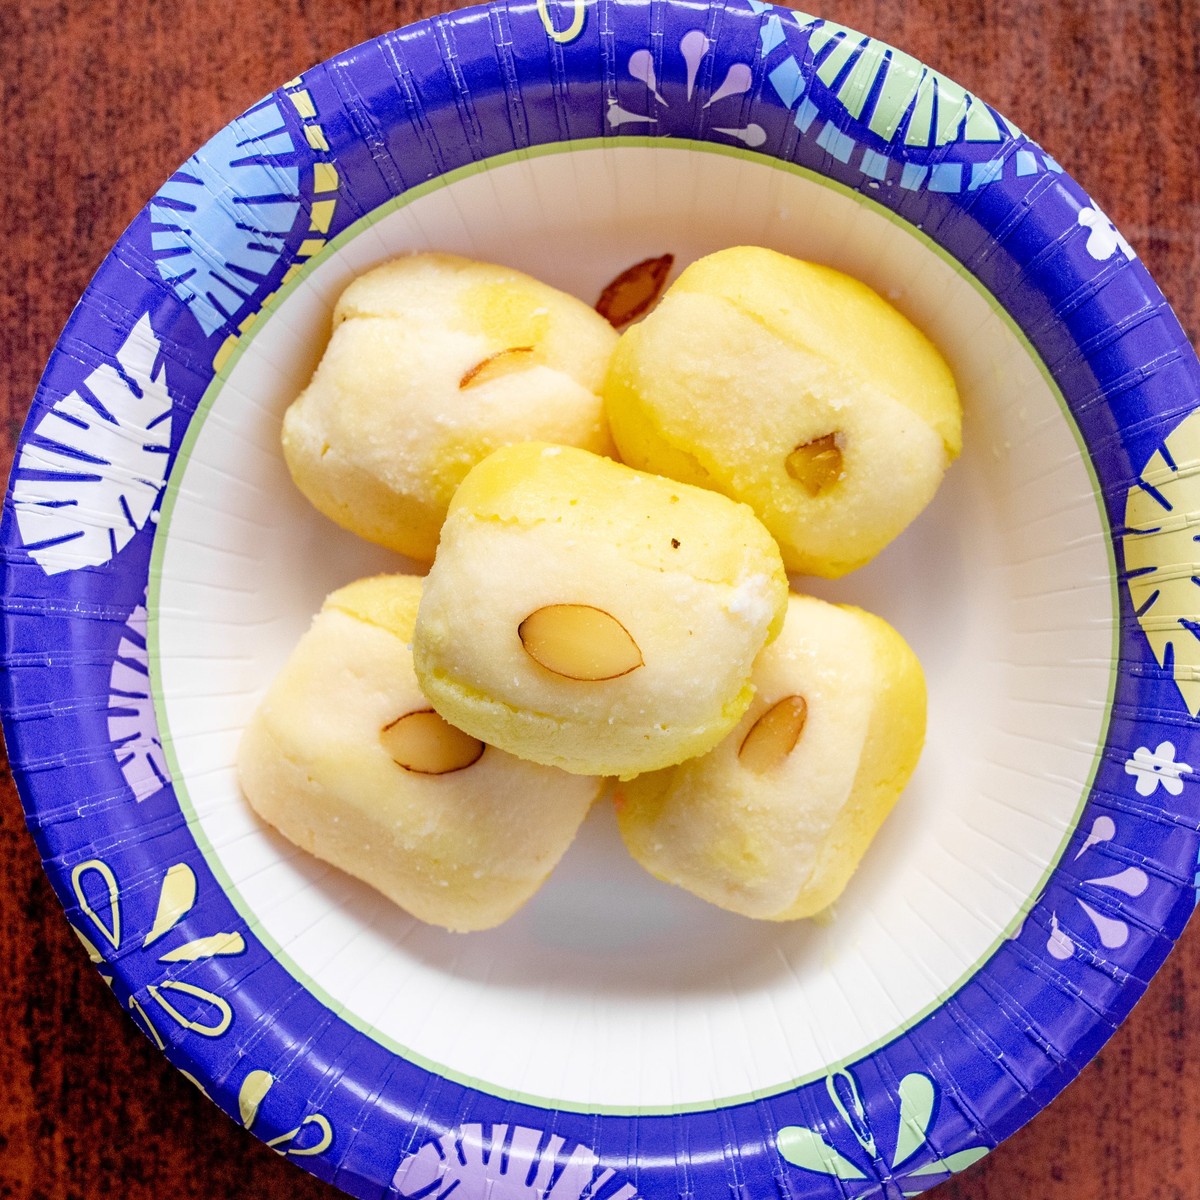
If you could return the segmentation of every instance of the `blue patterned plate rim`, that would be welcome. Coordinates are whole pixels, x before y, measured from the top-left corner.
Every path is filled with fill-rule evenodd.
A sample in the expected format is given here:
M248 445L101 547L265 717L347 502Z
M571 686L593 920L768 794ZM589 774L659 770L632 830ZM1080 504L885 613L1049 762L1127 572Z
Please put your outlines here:
M903 53L828 21L749 0L704 6L669 0L540 0L462 10L390 33L304 73L232 122L166 182L106 258L55 348L22 433L4 507L3 719L13 770L49 876L86 951L136 1023L215 1103L274 1148L354 1195L483 1196L491 1179L521 1198L619 1200L717 1194L805 1197L913 1195L965 1168L1041 1109L1090 1059L1133 1006L1196 904L1200 809L1193 801L1200 685L1196 547L1188 529L1200 493L1200 363L1131 246L1051 157L982 101ZM203 397L272 300L351 225L433 179L566 143L628 144L631 127L639 144L702 142L815 172L919 230L1001 304L1050 374L1086 447L1111 531L1119 612L1118 651L1107 735L1077 827L1023 922L950 997L894 1039L802 1086L709 1109L656 1115L551 1109L442 1077L373 1040L300 985L242 919L208 864L176 796L155 722L146 611L160 502ZM700 34L711 55L704 72L677 79L662 66L662 48ZM655 46L659 78L624 66ZM673 101L648 121L648 94L658 88ZM708 114L709 105L733 96L736 112Z

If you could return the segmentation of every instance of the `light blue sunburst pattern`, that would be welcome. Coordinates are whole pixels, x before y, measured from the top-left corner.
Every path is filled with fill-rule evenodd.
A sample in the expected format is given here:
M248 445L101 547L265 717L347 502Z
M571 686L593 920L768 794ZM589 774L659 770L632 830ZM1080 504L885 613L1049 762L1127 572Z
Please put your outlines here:
M563 1137L523 1126L467 1124L427 1143L401 1161L392 1181L393 1193L405 1200L447 1200L453 1194L457 1200L626 1200L640 1200L634 1186L621 1179L612 1169L599 1166L599 1158L590 1148L577 1144L570 1148Z
M760 31L761 57L768 62L767 79L784 104L795 109L795 123L802 133L814 135L818 145L834 160L853 165L874 184L887 179L893 162L901 168L895 182L904 189L954 193L974 191L1001 178L1006 171L1018 177L1047 172L1062 173L1058 164L1030 142L1015 151L1001 144L1022 136L1019 130L967 90L903 52L839 24L797 11L786 18L761 0L747 0L753 10L766 15ZM958 144L997 145L998 156L979 163L939 159L925 164L912 154ZM849 120L832 122L810 92L814 81L827 91ZM789 49L798 29L812 60L806 63Z
M108 702L108 731L114 755L127 784L139 803L156 794L170 783L168 769L154 712L146 637L148 616L144 597L127 618L110 672L110 688Z
M150 204L151 240L157 271L194 315L207 336L232 321L251 302L265 279L285 253L285 240L294 227L301 205L300 170L294 159L295 145L276 100L267 99L230 124L192 157L164 184Z

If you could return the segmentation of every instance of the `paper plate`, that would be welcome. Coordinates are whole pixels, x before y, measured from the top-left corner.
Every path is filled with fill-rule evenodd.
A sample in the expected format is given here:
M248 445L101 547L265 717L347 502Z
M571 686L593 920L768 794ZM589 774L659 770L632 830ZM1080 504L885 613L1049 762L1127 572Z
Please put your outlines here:
M389 34L305 73L235 120L167 181L108 256L56 347L20 442L4 513L4 730L31 827L72 926L131 1018L230 1116L314 1173L359 1196L568 1200L911 1196L966 1167L1042 1108L1110 1036L1178 936L1196 901L1200 679L1197 537L1200 367L1176 321L1127 242L1055 161L983 102L904 54L827 21L745 0L717 4L543 0L467 10ZM593 302L610 280L639 259L672 253L676 271L703 252L757 243L844 268L890 297L949 355L966 400L966 448L931 508L872 565L819 592L875 609L899 627L923 659L931 689L929 742L917 776L838 906L822 920L780 925L745 922L654 881L629 861L602 807L536 900L498 931L457 937L424 926L262 828L239 795L232 765L240 727L328 589L395 561L324 521L292 489L277 446L280 414L313 369L336 294L355 273L402 251L432 247L510 263Z

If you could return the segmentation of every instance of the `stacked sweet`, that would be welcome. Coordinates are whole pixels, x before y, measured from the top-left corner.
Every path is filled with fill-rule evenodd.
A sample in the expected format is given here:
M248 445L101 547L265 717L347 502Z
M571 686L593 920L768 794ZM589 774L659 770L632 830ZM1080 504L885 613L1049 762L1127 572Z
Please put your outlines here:
M581 302L514 271L437 254L396 259L354 281L337 305L333 336L311 384L284 417L284 450L295 481L321 511L357 534L432 563L426 575L364 580L333 593L272 687L241 743L241 784L255 810L301 847L369 882L419 918L457 930L485 929L507 919L552 871L608 778L627 848L653 874L734 912L777 921L812 915L836 899L915 768L925 734L925 684L919 663L899 634L875 615L790 592L785 570L836 577L870 560L925 507L960 447L961 409L951 372L929 340L874 292L843 274L762 249L731 248L691 265L644 320L621 335Z

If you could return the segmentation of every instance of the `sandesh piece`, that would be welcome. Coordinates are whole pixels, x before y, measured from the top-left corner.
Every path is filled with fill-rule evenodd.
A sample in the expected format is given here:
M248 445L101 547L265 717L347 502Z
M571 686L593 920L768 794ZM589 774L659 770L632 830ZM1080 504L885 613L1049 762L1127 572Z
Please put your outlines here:
M363 274L348 286L334 309L332 337L309 386L285 413L282 436L286 461L296 485L321 512L354 533L422 561L432 560L450 496L472 465L500 446L533 439L576 445L602 454L612 451L599 396L616 335L608 322L579 300L513 269L431 252L395 259Z
M897 632L883 620L859 609L792 595L782 633L760 656L753 675L758 695L738 726L713 752L666 770L644 774L622 785L616 799L620 831L632 855L653 874L719 906L755 919L784 920L806 917L825 909L839 896L915 768L923 744L926 718L926 684L916 656Z
M605 384L606 411L621 458L631 466L716 490L750 505L779 542L788 570L834 578L866 563L902 531L928 504L961 446L961 406L951 370L929 339L868 286L839 272L762 248L738 247L714 253L687 268L648 317L622 335Z
M452 727L430 709L415 680L409 648L423 581L412 576L381 576L356 582L332 593L278 675L242 737L237 763L243 792L258 814L301 848L367 882L419 919L456 931L484 930L505 921L535 892L565 852L601 786L600 781L517 759Z
M663 767L708 750L737 722L753 697L750 675L754 658L782 624L788 586L777 546L749 509L714 493L642 473L581 450L534 443L500 450L473 468L454 497L418 614L413 648L417 677L434 708L457 727L515 754L574 772L623 776Z

